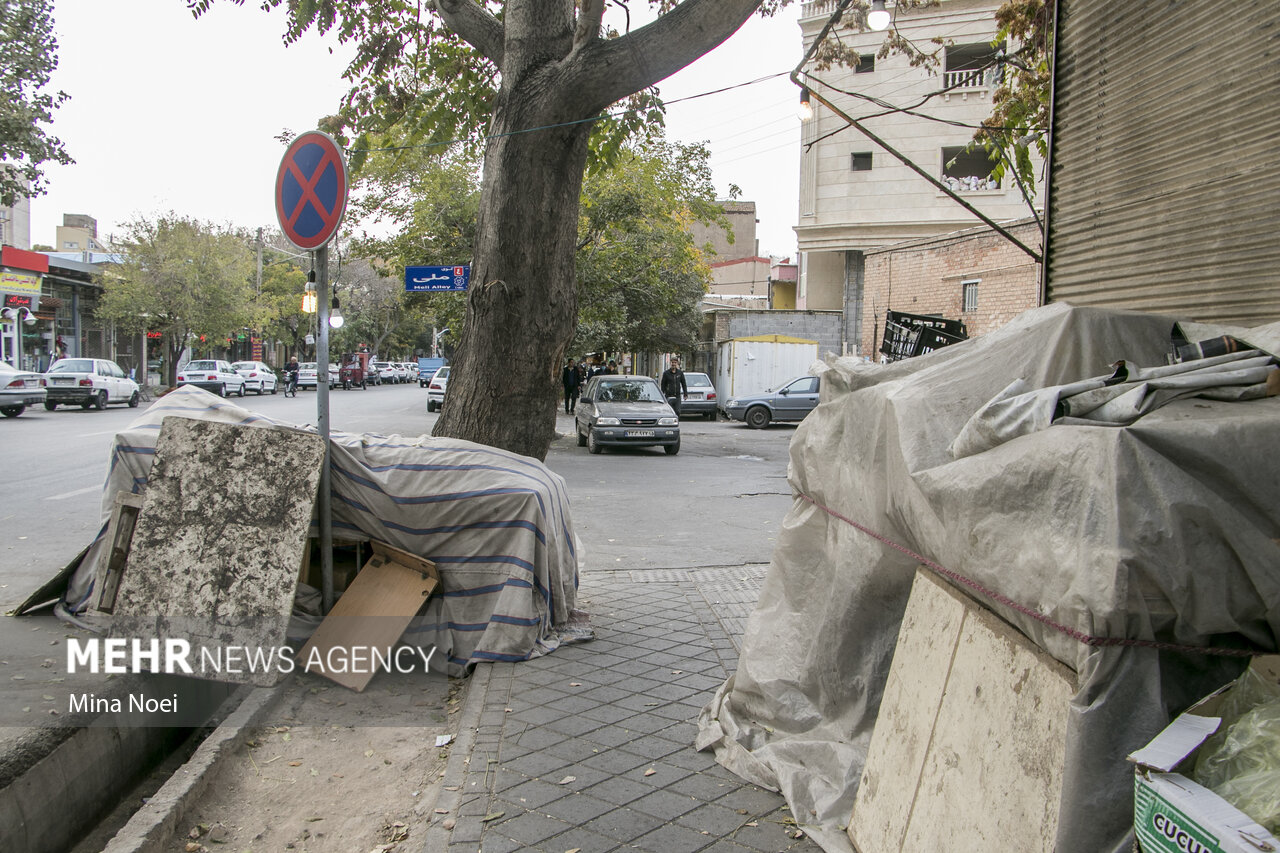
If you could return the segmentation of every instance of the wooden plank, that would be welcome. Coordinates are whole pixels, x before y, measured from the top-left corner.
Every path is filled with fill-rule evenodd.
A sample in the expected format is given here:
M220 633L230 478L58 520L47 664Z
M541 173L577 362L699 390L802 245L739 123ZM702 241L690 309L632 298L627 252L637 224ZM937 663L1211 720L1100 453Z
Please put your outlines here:
M357 692L363 691L377 670L367 655L358 671L333 671L344 666L336 662L352 660L353 650L375 649L389 655L405 630L439 583L438 573L432 562L374 540L373 545L374 555L361 570L300 652L298 658L306 671L316 673Z
M96 609L110 614L113 610L122 573L126 564L137 520L143 504L143 495L117 491L113 503L113 509L104 538L107 550L105 557L100 563L95 585L98 593Z

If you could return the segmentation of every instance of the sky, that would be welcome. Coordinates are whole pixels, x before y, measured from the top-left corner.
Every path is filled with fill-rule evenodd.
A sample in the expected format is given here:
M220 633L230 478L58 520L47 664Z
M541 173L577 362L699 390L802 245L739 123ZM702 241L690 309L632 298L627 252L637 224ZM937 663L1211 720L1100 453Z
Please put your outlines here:
M75 165L47 164L48 192L31 200L31 243L52 245L64 213L88 214L97 220L100 239L122 234L126 221L168 212L233 226L277 228L272 186L284 147L275 137L286 129L296 132L314 128L318 117L334 113L347 87L341 77L349 50L311 34L287 48L282 44L283 16L262 12L252 0L239 7L223 0L197 21L182 0L54 0L55 31L59 42L59 65L47 90L64 90L71 98L55 113L51 132L63 141ZM797 4L771 19L754 18L719 48L658 86L670 106L666 123L669 139L709 142L716 191L727 198L731 184L741 188L740 200L756 202L760 253L794 257L799 157L798 93L786 76L801 54ZM764 82L740 85L774 74ZM728 87L730 91L695 97Z

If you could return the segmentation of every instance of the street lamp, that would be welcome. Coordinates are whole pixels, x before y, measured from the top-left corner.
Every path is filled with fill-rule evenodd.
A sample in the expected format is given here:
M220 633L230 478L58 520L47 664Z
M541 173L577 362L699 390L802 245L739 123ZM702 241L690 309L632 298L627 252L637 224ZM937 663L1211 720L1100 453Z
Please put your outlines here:
M887 11L885 0L873 0L870 11L867 16L867 21L868 25L872 30L881 31L887 28L891 21L891 14Z
M807 121L813 118L813 110L810 101L810 93L807 87L802 87L800 93L800 99L797 114L801 121Z
M332 299L328 321L331 328L338 329L342 327L344 323L344 319L341 313L338 299L336 295Z

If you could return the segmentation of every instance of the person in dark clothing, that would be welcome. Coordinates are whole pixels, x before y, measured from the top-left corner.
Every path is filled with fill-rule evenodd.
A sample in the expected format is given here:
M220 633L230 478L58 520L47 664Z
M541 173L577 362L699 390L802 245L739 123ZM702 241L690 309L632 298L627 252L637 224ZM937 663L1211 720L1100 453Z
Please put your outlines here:
M574 413L576 408L576 402L580 392L582 377L574 359L570 358L567 364L562 371L562 382L565 398L565 413Z
M298 381L300 366L296 356L292 356L284 369L286 380L285 396L291 396L296 397L297 393Z
M602 372L608 375L618 375L617 365L615 360L609 360L607 367Z
M670 362L670 366L660 377L660 388L678 417L681 407L681 401L687 398L687 385L684 374L680 367L680 360L673 357Z

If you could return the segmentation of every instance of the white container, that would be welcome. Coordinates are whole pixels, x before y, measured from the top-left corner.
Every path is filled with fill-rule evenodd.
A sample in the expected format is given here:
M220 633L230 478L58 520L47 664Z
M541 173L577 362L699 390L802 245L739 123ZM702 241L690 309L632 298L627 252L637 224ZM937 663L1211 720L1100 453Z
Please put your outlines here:
M732 398L775 390L790 380L807 375L814 362L818 360L818 341L778 335L762 335L729 340L720 345L717 353L715 382L717 397L722 407Z

